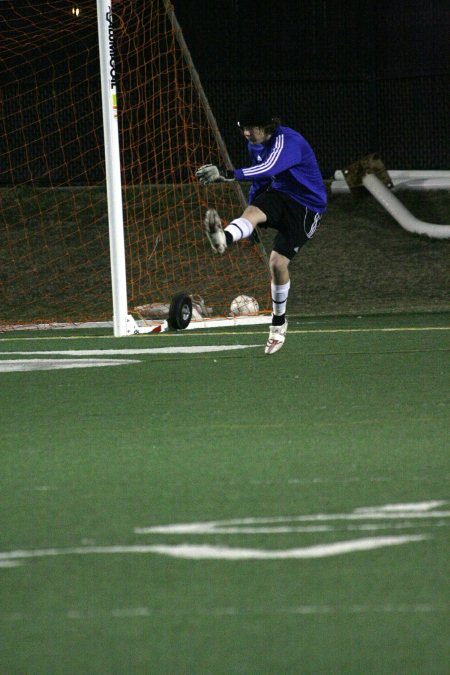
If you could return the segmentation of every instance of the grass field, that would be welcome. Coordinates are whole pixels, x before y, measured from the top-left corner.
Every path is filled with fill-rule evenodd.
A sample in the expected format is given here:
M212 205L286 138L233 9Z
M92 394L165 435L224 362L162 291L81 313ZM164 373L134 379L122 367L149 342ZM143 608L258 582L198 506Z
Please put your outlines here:
M263 355L267 327L182 332L118 339L99 332L6 333L0 336L2 500L0 672L4 675L283 675L324 674L443 675L449 673L448 552L449 313L292 318L285 347L271 358Z

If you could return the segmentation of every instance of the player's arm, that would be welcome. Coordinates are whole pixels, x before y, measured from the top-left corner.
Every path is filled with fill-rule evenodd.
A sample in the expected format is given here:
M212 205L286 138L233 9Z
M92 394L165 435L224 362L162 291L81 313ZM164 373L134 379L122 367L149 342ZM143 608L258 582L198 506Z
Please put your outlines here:
M196 172L196 176L202 185L205 185L216 182L232 182L236 180L235 174L234 170L223 169L211 164L200 167ZM252 181L248 197L248 203L251 204L255 197L259 194L265 191L270 184L270 179L257 181Z
M244 169L235 169L235 180L257 181L275 176L300 163L302 156L301 145L282 133L277 136L275 143L271 152L263 162Z

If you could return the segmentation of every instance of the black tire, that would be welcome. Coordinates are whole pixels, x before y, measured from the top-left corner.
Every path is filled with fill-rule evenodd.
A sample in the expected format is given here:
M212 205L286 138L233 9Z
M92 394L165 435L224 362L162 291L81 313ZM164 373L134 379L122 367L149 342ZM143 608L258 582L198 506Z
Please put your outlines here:
M172 298L169 310L168 321L169 328L174 329L185 329L190 323L192 316L192 301L190 297L184 293L178 293Z

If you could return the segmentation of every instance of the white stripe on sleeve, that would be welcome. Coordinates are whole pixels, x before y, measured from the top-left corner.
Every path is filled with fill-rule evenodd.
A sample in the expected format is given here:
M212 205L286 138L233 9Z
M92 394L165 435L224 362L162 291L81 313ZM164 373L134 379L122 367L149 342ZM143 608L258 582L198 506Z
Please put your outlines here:
M251 178L256 177L260 174L269 171L276 163L283 149L284 145L284 134L280 134L277 138L274 147L268 158L262 163L242 170L245 177L249 177Z

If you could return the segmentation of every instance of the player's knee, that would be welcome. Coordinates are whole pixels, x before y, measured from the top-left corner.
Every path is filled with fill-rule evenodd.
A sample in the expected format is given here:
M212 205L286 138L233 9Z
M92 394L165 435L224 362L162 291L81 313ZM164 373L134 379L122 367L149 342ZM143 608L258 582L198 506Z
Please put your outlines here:
M284 277L288 274L288 268L290 260L286 257L280 254L273 250L270 257L269 264L270 270L273 278Z
M246 208L242 216L251 222L253 226L266 222L267 218L266 214L262 210L255 206L249 204Z

